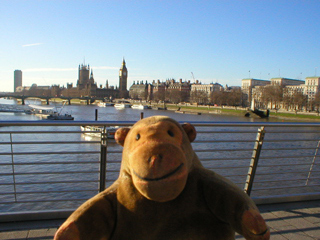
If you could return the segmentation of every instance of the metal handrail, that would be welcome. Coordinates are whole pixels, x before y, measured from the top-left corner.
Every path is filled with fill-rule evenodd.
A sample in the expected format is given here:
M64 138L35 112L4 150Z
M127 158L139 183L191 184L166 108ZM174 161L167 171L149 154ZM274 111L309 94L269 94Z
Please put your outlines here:
M111 126L131 126L134 122L120 121L7 121L0 121L0 222L6 219L13 219L17 212L23 211L25 215L34 218L34 211L38 212L39 216L53 211L58 212L69 213L84 201L110 185L118 177L122 148L112 140L106 138L106 132L101 131L101 137L87 141L82 138L82 132L75 127L82 126L98 126L102 127ZM246 186L244 190L258 203L264 203L313 199L320 199L319 157L318 153L320 134L320 123L309 123L235 122L190 122L197 128L197 139L192 146L205 167L225 176L241 187L250 185L251 192ZM258 129L264 127L265 134L264 138L257 139ZM261 146L257 150L254 145L260 142ZM247 171L255 166L255 171Z
M0 126L82 126L86 125L99 126L129 126L133 125L136 121L44 121L38 120L40 121L0 121ZM301 123L291 122L216 122L192 121L188 122L199 127L219 127L223 126L236 127L260 127L262 126L271 127L319 127L319 123L311 123L305 122Z

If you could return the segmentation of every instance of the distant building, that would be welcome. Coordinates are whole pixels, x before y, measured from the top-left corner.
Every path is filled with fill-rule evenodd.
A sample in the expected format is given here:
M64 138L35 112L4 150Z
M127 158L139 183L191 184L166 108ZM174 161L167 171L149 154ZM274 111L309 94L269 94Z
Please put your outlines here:
M94 80L92 69L90 72L90 66L88 65L80 64L78 68L78 75L77 86L73 88L73 84L67 84L67 88L62 90L61 94L66 97L95 97L96 93L97 86Z
M18 93L29 91L30 87L31 86L19 86L16 88L16 92L20 92Z
M35 96L52 96L51 91L51 87L49 86L39 86L36 84L32 84L30 88L29 87L28 95Z
M107 80L104 88L101 84L99 88L94 80L93 72L89 65L79 65L78 71L78 75L77 86L73 88L73 84L67 84L67 88L66 88L61 91L61 95L67 97L94 97L112 99L122 97L126 98L128 96L128 92L126 88L127 86L127 82L128 72L126 66L124 59L119 72L119 89L109 85ZM121 86L122 91L119 90Z
M242 79L241 91L243 92L244 96L243 102L248 106L250 106L252 99L252 89L256 87L257 86L265 86L270 84L272 82L268 80L255 79L251 78L249 79Z
M170 100L176 103L180 102L189 101L190 96L190 92L191 86L190 81L187 81L183 82L181 78L179 81L175 81L175 79L171 79L166 81L166 100L170 101Z
M151 99L157 101L163 101L165 100L166 88L166 83L164 82L160 82L160 80L155 81L154 79L150 87L149 91L151 94Z
M203 104L210 102L210 96L211 96L213 92L219 92L224 90L223 86L221 84L217 83L205 84L200 84L202 83L198 81L200 80L196 80L196 83L191 84L190 96L191 100L191 101Z
M76 86L74 87L72 83L67 83L67 88L58 86L60 85L44 86L37 86L37 84L34 84L30 87L22 86L22 73L19 69L14 72L14 81L15 91L22 92L26 92L23 93L32 96L39 96L70 97L74 98L81 97L93 97L110 100L121 97L128 97L127 85L127 81L128 73L124 59L119 73L119 85L121 86L122 92L121 90L122 95L120 95L120 91L117 87L109 86L108 82L107 80L105 86L100 85L99 88L94 80L93 71L89 65L81 64L78 68L78 77Z
M251 101L246 103L246 106L254 107L259 108L263 108L267 107L263 105L262 100L264 90L266 86L270 86L271 85L267 85L265 86L257 86L251 89L251 94L250 92L251 100ZM252 106L251 102L253 98L254 99L254 103Z
M171 79L164 82L160 82L160 80L154 81L150 84L146 81L144 84L143 81L138 81L133 83L129 90L129 94L130 98L142 100L152 100L159 101L169 100L173 101L173 99L177 100L186 101L190 98L190 82L183 82L181 78L178 82L173 79Z
M192 84L191 87L191 93L195 91L199 91L204 92L208 94L209 97L211 93L217 91L222 91L224 89L222 85L218 83L205 84L201 84L197 79L196 83Z
M319 92L320 88L320 77L307 77L305 81L305 90L304 94L308 96L308 101L312 101L314 100L317 93Z
M284 86L283 95L284 96L292 96L297 93L305 94L305 84L301 84L299 85L290 85Z
M92 86L95 84L94 81L92 69L90 74L90 67L88 64L87 66L82 64L80 68L80 66L79 64L78 73L77 88L80 90L87 88L93 87Z
M271 81L271 85L276 85L284 87L284 86L295 85L300 85L305 83L305 81L296 79L282 78L272 78Z
M248 94L250 101L248 101L250 105L250 103L253 98L254 100L255 107L270 108L280 108L284 107L284 102L288 102L288 98L289 99L297 94L302 94L308 96L308 100L312 99L316 95L312 95L317 88L316 86L311 84L317 84L317 78L309 78L308 84L310 84L309 88L308 87L304 80L297 79L283 78L272 78L271 81L267 81L271 84L262 85L260 81L260 85L256 85L252 84L249 88L247 79L242 80L242 91ZM268 105L265 105L266 101L266 95L269 99ZM309 92L305 89L311 89ZM279 85L279 88L275 87ZM283 100L286 99L286 101Z
M22 71L20 70L15 70L14 73L14 92L16 92L18 87L22 87Z
M134 81L132 86L130 87L129 92L129 97L133 99L142 100L147 100L149 96L148 92L149 88L149 83L148 85L147 80L144 85L143 81L137 81L137 83Z

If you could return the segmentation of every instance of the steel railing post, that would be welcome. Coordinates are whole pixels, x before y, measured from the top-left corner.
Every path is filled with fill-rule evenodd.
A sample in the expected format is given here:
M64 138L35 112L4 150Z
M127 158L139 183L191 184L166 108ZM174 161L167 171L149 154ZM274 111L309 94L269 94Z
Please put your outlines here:
M262 126L262 127L258 129L258 131L255 142L251 160L250 165L249 167L246 181L244 191L250 196L253 184L256 171L258 164L259 158L261 151L265 134L264 126Z
M15 171L14 157L13 144L12 133L10 133L10 139L11 155L12 166L13 182L14 194L15 202L17 202L17 195L16 186Z
M320 141L318 141L318 144L316 149L315 152L312 163L310 167L307 179L305 185L309 185L308 184L313 168L314 164L315 166L315 161L317 156L320 144Z
M101 192L105 190L106 184L106 176L107 158L107 130L105 126L101 134L101 142L100 161L100 167L99 174L100 172L99 183L99 192Z

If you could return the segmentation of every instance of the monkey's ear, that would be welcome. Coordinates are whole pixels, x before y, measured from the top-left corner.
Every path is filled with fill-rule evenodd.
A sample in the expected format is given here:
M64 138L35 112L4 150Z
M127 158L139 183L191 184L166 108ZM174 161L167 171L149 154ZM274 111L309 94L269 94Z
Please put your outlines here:
M197 134L196 131L195 127L191 124L189 123L185 123L181 125L184 130L186 133L190 142L193 142L195 139Z
M114 137L115 137L116 142L120 145L123 146L124 144L125 139L130 129L131 128L129 128L123 127L125 128L121 128L117 129L117 130Z

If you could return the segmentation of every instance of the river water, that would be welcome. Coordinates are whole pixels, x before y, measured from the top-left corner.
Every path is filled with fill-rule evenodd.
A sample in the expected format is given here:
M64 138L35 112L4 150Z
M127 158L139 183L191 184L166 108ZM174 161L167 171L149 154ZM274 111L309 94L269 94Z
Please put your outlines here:
M95 105L66 105L62 108L62 113L71 113L75 121L95 121L95 110L98 109L98 121L134 121L139 120L141 110L137 110L128 108L122 110L118 110L113 107L99 107ZM167 111L147 109L142 111L144 112L144 117L155 115L165 115L173 118L178 121L203 121L226 122L234 122L273 121L277 121L274 119L269 120L267 119L249 118L242 116L225 115L215 114L204 114L200 115L186 114L175 113L174 111ZM0 112L0 120L4 121L11 120L39 120L39 118L33 115L29 115L22 113L8 113ZM15 104L17 103L13 100L0 99L0 104ZM50 102L50 106L56 106L58 111L60 111L62 106L60 103L55 104ZM29 101L29 103L27 99L26 104L40 104L40 101Z
M100 151L100 143L88 142L84 134L64 134L66 140L78 142L79 140L87 144L25 144L15 145L11 150L9 145L0 145L0 152L8 152L13 151L18 154L13 158L9 155L0 155L0 194L0 212L26 211L65 209L77 207L82 202L95 194L98 187L97 182L99 170L99 154L69 154L63 155L53 154L27 155L18 153L74 151L72 152ZM251 157L253 144L256 137L256 127L251 129L254 133L235 133L237 128L221 128L217 130L230 132L226 133L205 134L199 135L198 140L223 140L219 143L193 144L194 149L199 150L198 155L200 159L215 159L215 161L204 162L205 166L224 175L237 175L229 178L235 182L240 182L242 187ZM78 121L94 121L96 109L98 109L98 121L139 121L141 110L136 110L129 108L118 110L113 107L106 107L102 108L95 105L67 105L62 108L62 113L70 113ZM274 119L260 119L229 115L209 114L196 115L176 113L172 111L149 110L143 110L145 117L156 115L165 115L173 118L178 121L186 122L190 121L231 122L278 121ZM299 151L312 156L317 146L319 134L315 132L311 134L315 141L302 142L295 146L296 142L288 144L287 140L292 138L292 134L270 135L269 139L283 138L282 143L276 143L278 148L290 146L297 149L303 146L304 150L297 150L293 153L277 151L263 153L269 158L267 164L269 164L274 155L280 156L284 155L303 154ZM60 134L37 134L21 135L12 135L12 142L31 141L43 142L64 141ZM110 183L117 178L122 153L108 154L107 172L107 181ZM22 113L6 113L0 112L0 121L17 121L22 120L26 121L39 120L39 117ZM284 156L283 159L277 159L275 163L271 161L271 165L279 164L279 170L273 167L265 168L264 171L271 170L280 172L288 170L282 165L288 161ZM237 159L230 164L236 174L230 172L230 168L224 169L226 163L220 159ZM312 158L307 159L294 159L293 163L301 162L306 160L308 164L304 168L309 169ZM0 142L10 142L9 135L0 134ZM121 151L121 147L111 142L108 149ZM21 130L27 130L43 131L37 127L17 127ZM16 104L13 100L0 99L0 104ZM58 131L63 129L59 127L53 126L44 128L49 131ZM221 151L213 152L201 152L202 149L221 149ZM305 181L306 177L304 173L293 176L300 177ZM275 176L264 176L264 180L272 180ZM81 180L81 182L68 184L67 181ZM274 143L270 142L264 145L274 148ZM13 178L10 174L14 170L17 175ZM310 137L300 133L301 139ZM78 132L80 127L69 127ZM27 102L27 104L40 104L40 102ZM61 104L56 104L57 110L61 109ZM53 184L42 184L42 182L56 182ZM79 175L72 174L73 171L81 172ZM13 160L15 164L14 169L10 165ZM1 128L0 131L8 131L8 128ZM60 174L61 170L70 174ZM279 174L276 178L281 178L284 174ZM88 164L69 164L86 162ZM232 144L224 141L233 140ZM248 151L240 151L243 149L251 149ZM231 149L241 149L235 152ZM296 170L290 166L290 171ZM50 202L53 198L57 202ZM250 139L251 142L242 142ZM63 202L63 206L59 203Z

